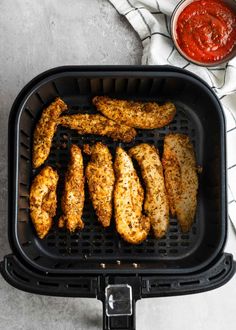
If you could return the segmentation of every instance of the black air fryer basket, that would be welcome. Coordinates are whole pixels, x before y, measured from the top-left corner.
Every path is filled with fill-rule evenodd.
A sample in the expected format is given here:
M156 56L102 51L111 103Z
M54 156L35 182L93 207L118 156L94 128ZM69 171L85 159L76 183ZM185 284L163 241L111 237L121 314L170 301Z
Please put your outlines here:
M10 284L22 290L38 294L73 297L96 297L103 302L104 329L135 329L135 302L142 298L188 294L213 289L226 283L234 275L235 267L232 255L224 253L227 229L226 148L225 123L222 108L217 98L208 85L196 76L186 71L167 66L131 67L85 67L72 66L58 68L45 72L34 79L21 91L12 108L9 121L9 240L13 253L6 256L1 264L1 273ZM56 223L60 214L60 208L56 217L55 225L44 240L37 239L31 222L29 212L29 190L32 179L38 171L32 169L31 161L33 132L42 110L59 95L69 106L69 113L86 112L90 113L96 111L91 102L94 95L108 95L112 97L146 101L151 100L161 102L168 100L173 101L177 108L177 113L173 121L164 128L152 130L139 130L136 139L128 144L121 144L127 150L132 146L142 142L154 144L162 152L164 135L170 132L180 132L188 135L193 143L196 151L197 162L203 170L199 177L198 207L195 222L190 232L186 234L181 233L175 218L171 218L169 230L166 236L159 240L150 235L146 241L136 247L126 243L116 233L114 219L110 228L105 229L98 223L86 190L86 200L83 217L85 224L84 230L71 235L64 230L58 230ZM72 143L79 145L101 141L108 145L113 154L118 143L108 138L89 135L79 135L74 131L60 126L55 135L49 158L46 163L58 169L60 176L58 195L59 205L63 182L63 176L69 160L69 150ZM85 166L88 160L84 154Z

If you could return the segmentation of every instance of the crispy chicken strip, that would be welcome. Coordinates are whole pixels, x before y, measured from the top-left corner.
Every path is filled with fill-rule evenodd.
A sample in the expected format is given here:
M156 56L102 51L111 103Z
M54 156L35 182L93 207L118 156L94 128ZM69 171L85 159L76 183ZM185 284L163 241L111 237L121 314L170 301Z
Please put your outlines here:
M170 123L173 119L175 115L176 111L175 105L170 102L164 103L166 104L160 106L154 102L135 102L131 101L114 99L104 96L97 96L93 98L93 103L102 114L107 117L117 122L117 123L126 125L131 127L143 129L153 129L162 127Z
M70 152L71 157L65 179L65 183L64 190L62 198L61 205L63 213L59 220L59 227L61 228L66 225L67 229L72 233L77 229L83 229L84 225L82 218L82 214L84 205L84 198L85 200L84 191L84 186L83 163L83 159L81 151L79 147L72 144Z
M132 244L138 244L145 240L148 234L150 227L150 219L142 214L142 206L144 197L144 193L131 159L125 151L121 147L117 147L116 156L114 167L116 176L116 182L114 192L114 203L116 226L117 231L123 238L123 239Z
M71 115L60 117L58 121L58 124L65 126L71 129L75 129L80 134L93 134L105 136L104 135L111 137L114 140L120 140L124 142L129 142L136 136L136 132L133 128L123 125L121 125L99 114L74 114L76 115Z
M45 166L40 172L34 179L31 186L29 199L30 203L30 213L32 221L36 231L39 238L43 239L47 235L49 231L52 226L52 218L56 215L57 200L56 189L58 180L58 176L57 171L52 169L50 166Z
M164 143L164 149L162 162L165 176L165 180L171 212L173 216L177 216L180 226L183 232L188 232L190 229L194 220L197 204L197 198L198 182L196 161L193 146L188 136L180 134L169 134L165 136Z
M85 172L91 199L99 221L104 227L108 227L110 224L112 213L112 202L115 179L112 160L112 156L107 146L98 141L94 146L90 147L87 145L84 146L84 150L87 154L91 154L91 159L88 164Z
M67 106L61 98L57 98L53 103L43 110L41 117L38 122L35 129L34 133L33 146L33 155L32 157L33 167L36 168L42 165L45 161L49 155L53 137L57 127L57 120L63 111L67 110Z
M129 155L135 159L136 159L141 169L142 176L146 187L146 190L144 206L144 210L147 215L150 219L153 230L156 238L162 238L166 233L168 228L169 222L169 208L167 196L165 187L162 164L160 160L158 151L155 147L145 143L133 147L129 151Z

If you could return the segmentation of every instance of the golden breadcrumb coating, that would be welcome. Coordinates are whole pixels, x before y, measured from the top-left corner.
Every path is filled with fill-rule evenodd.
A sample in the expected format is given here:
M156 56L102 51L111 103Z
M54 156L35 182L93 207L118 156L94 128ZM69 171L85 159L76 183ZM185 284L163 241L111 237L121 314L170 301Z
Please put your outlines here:
M159 105L155 102L138 102L123 100L114 99L104 96L97 96L93 98L93 103L96 107L103 115L112 120L120 124L123 124L131 127L143 129L151 129L160 128L170 123L173 119L175 115L176 111L175 105L169 101L163 105Z
M84 225L82 218L82 214L84 205L85 194L84 193L84 184L83 163L83 159L81 151L79 147L75 145L72 145L70 151L71 156L69 165L66 174L65 180L65 184L62 198L61 205L63 213L59 220L59 227L61 228L65 226L71 233L78 229L83 229Z
M173 216L177 216L181 228L183 232L189 231L194 220L197 204L197 199L198 181L196 161L193 146L188 136L181 134L169 134L165 136L164 143L164 149L162 162L164 170L165 180L171 212Z
M67 106L63 100L58 97L53 103L43 110L42 114L36 126L34 131L33 146L33 152L32 159L33 167L36 168L42 165L45 161L49 155L54 134L56 130L57 126L57 120L63 111L67 110Z
M136 159L141 169L141 173L144 181L146 190L145 197L144 206L144 210L147 215L150 219L154 234L156 238L161 238L166 234L169 224L169 206L165 187L163 171L162 164L160 160L158 151L155 147L145 143L133 147L129 151L129 155L135 159Z
M52 226L53 218L56 213L57 202L56 187L57 189L58 176L57 171L52 169L50 166L45 166L40 172L33 180L30 191L29 202L30 200L30 215L34 226L36 231L39 238L43 239L48 233Z
M71 129L75 129L79 134L92 134L111 137L114 141L119 140L125 142L129 142L133 140L136 135L136 130L130 127L116 123L115 121L110 120L103 116L99 114L77 114L73 115L62 116L58 120L58 124L62 125Z
M112 204L113 194L115 179L112 160L112 156L107 146L98 141L94 146L90 147L87 145L84 146L84 151L89 154L91 154L91 158L86 168L85 172L89 190L91 200L99 221L104 227L109 227L112 215Z
M118 232L123 238L123 239L132 244L138 244L145 240L150 229L150 219L142 214L142 208L144 196L144 193L131 159L125 151L120 147L118 147L116 153L116 157L114 165L116 180L114 192L114 208L115 212L116 228Z

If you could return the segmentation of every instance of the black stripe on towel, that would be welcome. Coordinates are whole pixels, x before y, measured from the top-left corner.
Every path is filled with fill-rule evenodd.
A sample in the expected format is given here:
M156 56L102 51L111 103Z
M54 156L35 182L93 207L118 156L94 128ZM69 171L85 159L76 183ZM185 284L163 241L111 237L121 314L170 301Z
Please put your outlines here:
M139 9L138 10L138 14L139 12L140 16L142 19L148 30L150 35L152 34L151 28L150 27L147 22L145 18Z
M170 33L168 22L167 17L168 16L164 15L166 28L167 31L170 35Z
M233 165L229 167L228 166L228 170L232 169L232 168L236 167L236 164Z
M160 10L160 6L157 0L156 0L156 5L159 12Z
M220 86L214 86L211 76L208 71L209 71L211 70L206 70L207 73L212 85L211 87L214 89L222 89L225 84L226 75L227 69L227 64L224 70L225 70L223 81L223 84Z
M228 67L235 67L230 64L228 62L225 67L225 68L215 68L215 70L218 69L219 72L221 69L225 70L223 81L223 84L222 85L218 87L212 86L212 88L218 89L222 89L224 87L226 78L227 70ZM213 71L214 69L208 69L209 71ZM211 78L209 75L210 79L211 79ZM233 92L232 90L231 92Z
M218 89L224 88L223 87L225 84L226 77L227 71L227 67L229 66L228 62L225 67L225 71L223 81L223 83L221 87L218 87Z
M233 128L228 130L227 133L228 133L235 130L236 128L236 127Z
M145 7L134 8L133 6L133 8L129 10L129 11L124 14L125 16L129 14L130 12L137 11L139 9L145 9Z
M139 9L146 9L146 7L142 6L141 7L137 7L137 8L134 7L125 13L123 14L126 16L130 13L134 11L137 11ZM149 12L154 15L158 15L162 14L162 15L164 14L160 11L152 11L154 12Z
M223 71L226 69L224 68L208 68L209 71Z
M167 61L171 64L169 61L169 59L173 53L175 49L175 47L173 46L171 51L167 59Z
M230 189L230 192L233 197L234 200L234 195L232 191L231 187L228 183L227 187L229 191Z
M228 106L224 105L222 106L227 109L229 111L235 122L236 124L236 119L234 114L230 108Z
M232 65L233 64L228 64L228 67L232 67L232 68L236 69L236 66Z
M230 216L229 214L229 217L231 224L233 228L234 233L236 234L236 228L233 221Z
M140 8L135 8L129 0L126 0L128 4L129 4L131 8L133 8L137 9L137 11L142 19L148 30L150 35L151 35L151 30L149 25L148 25L146 20L140 10Z
M184 66L181 68L184 69L188 67L191 63L189 62Z
M142 42L148 38L149 38L154 35L159 35L169 39L171 39L171 37L167 35L160 32L154 32L150 34L151 35L144 38L141 40Z
M226 94L224 95L222 95L219 99L221 100L228 95Z

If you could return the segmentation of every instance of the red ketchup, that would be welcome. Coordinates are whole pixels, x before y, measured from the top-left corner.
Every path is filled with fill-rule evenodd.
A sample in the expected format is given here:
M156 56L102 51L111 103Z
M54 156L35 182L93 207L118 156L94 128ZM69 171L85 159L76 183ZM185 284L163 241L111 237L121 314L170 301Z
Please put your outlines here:
M222 1L218 0L198 0L189 4L180 14L177 20L177 25L176 32L178 45L187 56L192 59L199 62L210 63L219 61L223 59L233 50L236 45L236 13Z

